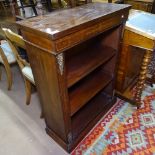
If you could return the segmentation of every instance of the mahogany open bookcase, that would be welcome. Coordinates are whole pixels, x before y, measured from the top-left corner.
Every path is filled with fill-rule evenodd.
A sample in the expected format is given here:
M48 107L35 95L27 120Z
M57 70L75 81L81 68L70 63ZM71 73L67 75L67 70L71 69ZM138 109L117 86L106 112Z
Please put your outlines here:
M115 103L114 91L115 89L115 82L117 63L119 54L118 51L123 27L127 19L130 6L128 5L105 4L97 3L92 3L71 9L54 12L48 15L37 17L23 21L17 23L20 28L25 40L29 58L40 99L44 113L47 133L65 149L69 152L75 148L76 146L93 127L106 113Z

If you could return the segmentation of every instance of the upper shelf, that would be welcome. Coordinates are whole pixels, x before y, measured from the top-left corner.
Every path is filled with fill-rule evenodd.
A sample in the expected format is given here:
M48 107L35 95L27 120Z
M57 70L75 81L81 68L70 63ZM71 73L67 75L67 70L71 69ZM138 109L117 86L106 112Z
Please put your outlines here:
M87 75L92 71L101 65L106 62L111 58L114 56L116 51L113 48L99 44L100 45L94 45L87 48L83 51L78 53L78 55L72 57L66 61L67 77L67 83L68 87L70 87L78 81Z

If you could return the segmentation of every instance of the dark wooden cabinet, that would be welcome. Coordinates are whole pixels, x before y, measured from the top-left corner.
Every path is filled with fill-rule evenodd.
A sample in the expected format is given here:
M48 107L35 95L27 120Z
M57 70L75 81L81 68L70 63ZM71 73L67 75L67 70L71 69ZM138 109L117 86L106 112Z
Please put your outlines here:
M155 0L153 0L152 8L151 13L155 14Z
M141 11L151 12L153 3L153 0L124 0L124 3L132 5L132 9L143 10Z
M97 3L91 3L76 8L54 12L48 15L37 17L23 21L17 23L20 28L25 40L28 52L29 59L32 69L37 88L43 108L45 119L47 133L69 152L78 144L104 114L112 107L115 102L114 95L116 65L118 56L118 48L119 48L123 25L127 19L130 6L128 5L107 4Z
M138 78L140 72L142 61L144 56L145 50L139 49L141 48L131 46L124 44L123 43L120 57L119 64L117 73L116 88L117 91L122 93L126 91L125 90L129 89L129 90L133 88L133 86L135 86L137 78ZM124 35L125 38L128 35Z

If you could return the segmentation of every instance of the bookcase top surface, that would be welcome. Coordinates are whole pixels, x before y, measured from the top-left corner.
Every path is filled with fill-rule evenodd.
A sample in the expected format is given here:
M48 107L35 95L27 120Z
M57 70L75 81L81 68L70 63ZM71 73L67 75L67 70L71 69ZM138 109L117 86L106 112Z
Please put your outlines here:
M102 3L90 3L77 7L63 10L55 11L46 15L38 16L33 18L27 19L20 21L17 22L17 25L21 28L28 29L32 32L40 33L45 35L53 39L58 39L61 35L61 37L66 35L79 28L87 23L87 24L93 21L95 22L95 21L106 18L107 17L122 10L131 8L130 7L130 5L124 4Z

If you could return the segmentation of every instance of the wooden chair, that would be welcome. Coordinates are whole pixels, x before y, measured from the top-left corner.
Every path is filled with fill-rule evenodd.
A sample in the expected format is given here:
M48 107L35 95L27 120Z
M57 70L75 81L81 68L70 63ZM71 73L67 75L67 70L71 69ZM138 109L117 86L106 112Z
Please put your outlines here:
M8 84L8 90L11 90L12 84L12 75L10 67L10 65L16 63L16 59L13 53L12 54L12 50L7 41L6 41L2 43L1 42L0 49L0 65L1 63L4 67L6 71L7 78ZM1 78L1 69L0 71L0 80Z
M12 50L13 54L14 54L20 69L24 79L25 84L26 96L26 104L28 105L30 104L31 94L31 84L35 85L35 84L31 68L29 64L25 59L21 58L21 57L18 52L19 48L19 47L25 49L25 44L23 38L19 35L11 31L10 29L2 28L5 34L7 41L9 44Z
M4 4L5 0L0 0L0 3L1 5L4 10L5 12L6 10L5 5Z
M31 67L30 66L29 61L28 63L25 59L24 60L21 56L18 51L20 47L26 51L25 43L22 37L22 36L19 35L11 31L10 29L2 28L3 32L4 31L7 41L8 42L10 47L11 47L13 53L19 66L19 67L24 79L26 95L26 104L28 105L30 104L31 94L31 88L33 84L35 87L35 83ZM45 117L43 116L43 112L41 109L41 113L40 118L41 118Z
M21 8L24 15L25 16L25 9L23 9L29 7L32 8L33 11L36 17L38 15L35 7L36 5L33 0L27 0L27 2L28 4L24 4L23 0L19 0L19 3L18 4L21 6L18 6L18 9L20 9ZM20 4L19 4L20 3Z

